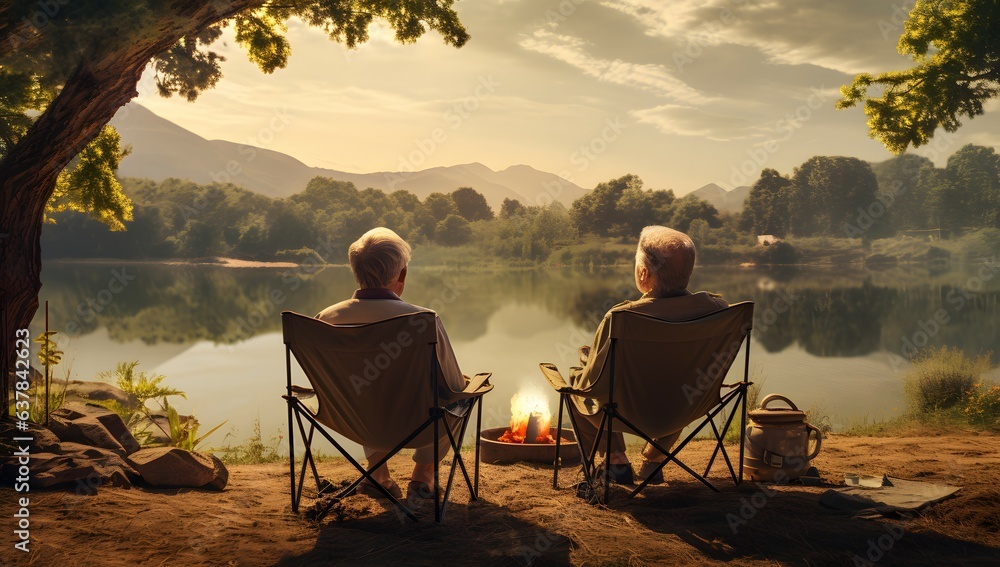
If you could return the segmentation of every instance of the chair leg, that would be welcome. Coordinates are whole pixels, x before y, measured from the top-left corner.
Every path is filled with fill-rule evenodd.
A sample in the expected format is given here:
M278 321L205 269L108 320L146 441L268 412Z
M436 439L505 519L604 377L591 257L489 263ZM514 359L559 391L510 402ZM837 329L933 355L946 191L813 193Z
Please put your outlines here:
M561 463L560 454L561 438L563 418L563 405L566 395L560 395L557 426L557 435L555 441L555 453L553 479L552 488L557 489L558 487L558 474Z
M590 486L595 485L594 473L594 454L596 454L596 439L595 446L590 453L591 456L588 459L588 453L578 432L580 431L574 413L569 409L568 413L576 438L576 443L581 455L581 462L586 484ZM604 427L602 422L602 427L597 428L600 430Z
M433 428L434 438L434 484L433 491L435 503L435 522L440 523L441 519L441 508L439 494L439 446L437 442L439 438L439 423L443 416L438 414L434 419Z
M482 396L480 396L475 399L475 403L477 404L477 421L475 445L475 461L474 465L475 471L475 479L473 493L473 500L478 499L479 482L480 462L481 434L482 410Z
M611 453L613 430L613 423L616 413L617 403L608 403L605 410L607 416L607 432L605 459L604 498L602 503L607 504L609 500L610 490L611 458Z
M295 439L294 435L293 412L293 403L291 399L287 400L288 406L288 420L289 442L290 491L291 505L293 513L298 513L299 502L296 498L296 493L294 443Z

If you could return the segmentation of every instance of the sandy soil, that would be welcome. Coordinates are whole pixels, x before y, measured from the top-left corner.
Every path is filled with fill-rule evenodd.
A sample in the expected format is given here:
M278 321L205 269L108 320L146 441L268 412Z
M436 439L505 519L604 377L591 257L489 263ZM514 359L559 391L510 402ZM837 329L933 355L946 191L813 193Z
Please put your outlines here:
M230 486L223 492L102 488L96 496L80 496L71 491L35 492L31 497L33 547L29 557L11 550L12 490L0 489L4 547L0 565L262 565L672 565L1000 565L1000 492L997 481L1000 462L1000 436L967 434L896 438L829 437L816 464L827 481L842 481L844 473L880 474L963 486L959 494L911 520L861 520L821 507L818 496L829 487L733 485L723 479L724 466L712 475L722 492L717 495L671 466L667 471L668 486L653 487L632 501L619 497L608 507L589 506L568 487L578 475L573 467L560 476L561 489L551 488L551 467L524 465L483 465L480 501L470 503L464 486L457 485L444 524L435 525L430 505L419 511L420 523L412 523L382 502L360 494L343 500L319 525L290 512L286 464L232 466ZM338 459L320 463L320 473L336 482L347 478L348 466ZM391 463L392 475L404 484L410 461L402 457ZM696 442L688 459L693 466L707 458L710 445ZM747 522L732 530L726 515L740 516L742 507ZM880 541L887 551L871 552Z

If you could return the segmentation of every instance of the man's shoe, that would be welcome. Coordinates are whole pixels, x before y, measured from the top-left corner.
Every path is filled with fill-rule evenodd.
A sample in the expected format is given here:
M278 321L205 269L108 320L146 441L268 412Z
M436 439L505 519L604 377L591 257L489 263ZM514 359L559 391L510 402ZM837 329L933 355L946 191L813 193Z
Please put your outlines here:
M628 462L623 464L610 464L610 481L617 484L630 485L635 484L633 470ZM603 480L605 475L605 467L608 463L602 463L597 469L595 480Z
M434 500L434 492L431 486L427 483L419 481L410 481L407 488L407 501Z
M362 494L375 498L386 498L386 495L367 479L362 481L358 487L357 491ZM386 483L382 485L395 499L402 499L402 491L392 479L389 479Z
M638 477L641 483L645 479L658 467L660 463L648 461L644 461L638 473ZM662 472L662 468L659 468L649 480L647 484L663 484L664 480Z

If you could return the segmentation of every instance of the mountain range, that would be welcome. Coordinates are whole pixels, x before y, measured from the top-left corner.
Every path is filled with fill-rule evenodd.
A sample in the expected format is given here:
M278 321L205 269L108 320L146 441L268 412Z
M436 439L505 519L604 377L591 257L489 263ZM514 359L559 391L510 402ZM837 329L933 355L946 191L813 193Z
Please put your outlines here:
M286 197L303 190L310 179L320 176L353 183L360 189L371 187L385 191L407 190L422 199L433 192L448 193L460 187L471 187L483 194L491 207L498 211L503 199L515 199L526 205L545 204L555 199L567 206L589 191L555 174L538 170L528 165L514 165L497 172L480 163L474 163L432 168L411 172L354 173L309 166L291 156L268 149L221 140L208 140L169 121L134 102L123 107L111 122L121 135L123 144L131 145L132 151L121 163L118 173L122 176L144 178L159 181L169 177L188 179L196 183L229 182L271 197ZM721 212L739 211L750 189L744 185L729 192L713 183L697 189L694 194L712 204Z
M136 103L129 103L110 122L122 136L122 142L132 147L131 154L120 163L119 176L161 180L168 177L185 178L197 183L231 182L252 191L273 197L286 197L303 190L309 180L317 176L352 182L360 189L371 187L385 191L408 190L422 199L434 191L448 193L460 187L471 187L483 194L492 208L498 210L504 198L516 199L527 205L546 204L554 198L568 206L588 190L553 174L541 171L526 165L515 165L497 172L480 163L431 168L412 172L353 173L309 166L290 156L272 150L220 140L208 140L165 119Z
M708 202L714 206L721 212L737 213L742 211L745 200L749 194L751 187L747 186L739 186L727 191L721 187L714 183L710 183L690 193Z

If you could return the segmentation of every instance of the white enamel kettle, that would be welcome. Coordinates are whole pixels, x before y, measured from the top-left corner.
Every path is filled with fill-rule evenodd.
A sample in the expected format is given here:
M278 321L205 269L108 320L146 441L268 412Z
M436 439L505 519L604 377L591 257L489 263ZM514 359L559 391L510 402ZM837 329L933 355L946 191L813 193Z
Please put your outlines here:
M810 467L810 461L817 456L821 448L822 436L820 430L805 421L806 415L801 411L786 397L776 394L770 394L763 399L759 409L749 412L750 423L745 430L746 448L746 455L743 474L751 480L783 483L802 477ZM778 400L785 402L789 407L768 407L770 403ZM809 439L814 434L815 445L810 452L809 448Z

